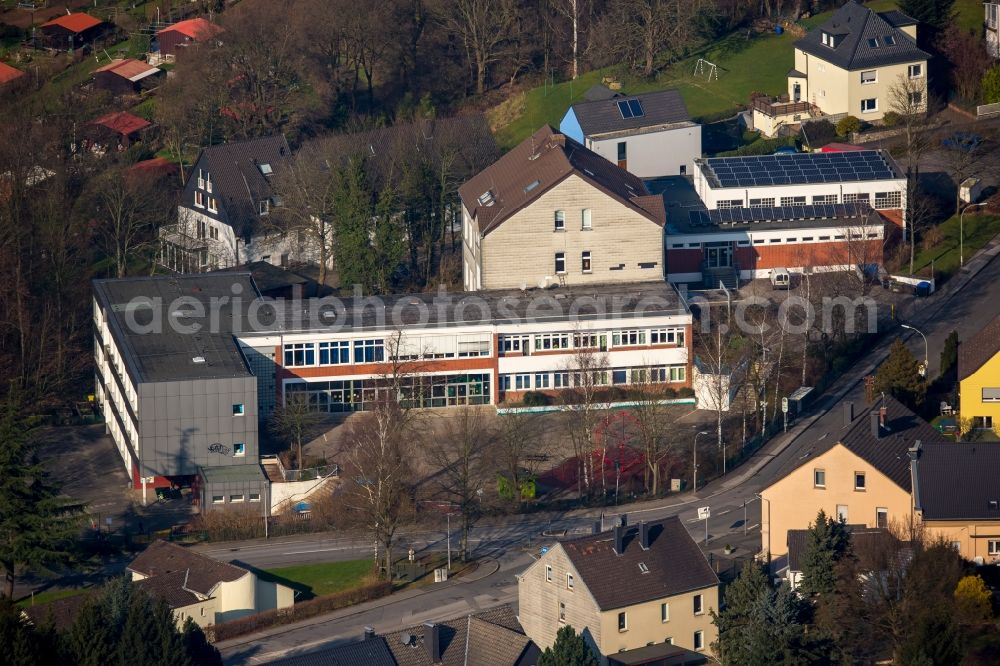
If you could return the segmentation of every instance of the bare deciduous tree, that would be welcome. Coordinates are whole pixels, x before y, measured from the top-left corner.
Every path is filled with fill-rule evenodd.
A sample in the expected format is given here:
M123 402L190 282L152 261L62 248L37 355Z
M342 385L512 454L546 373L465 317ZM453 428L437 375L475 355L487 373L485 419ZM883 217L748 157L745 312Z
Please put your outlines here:
M485 93L491 65L500 60L505 43L509 40L520 15L520 8L516 0L442 0L437 8L438 17L446 30L455 35L462 41L472 71L476 94Z
M645 486L648 492L655 496L659 494L662 468L664 463L674 451L676 442L673 436L676 430L670 408L664 401L667 397L665 390L667 386L660 377L654 377L652 369L646 368L634 371L631 380L630 400L633 406L631 412L633 419L633 438L643 453L645 461Z
M303 443L309 432L321 419L321 415L314 409L306 395L296 392L286 392L281 404L277 406L268 423L269 430L290 447L295 447L297 465L299 469L305 468L303 453Z
M575 456L578 462L578 491L581 495L592 492L596 483L594 462L595 444L595 431L602 417L602 410L600 402L601 387L607 385L608 366L607 355L592 348L580 347L575 352L566 367L571 386L560 393L569 417L566 423L567 433L572 443Z

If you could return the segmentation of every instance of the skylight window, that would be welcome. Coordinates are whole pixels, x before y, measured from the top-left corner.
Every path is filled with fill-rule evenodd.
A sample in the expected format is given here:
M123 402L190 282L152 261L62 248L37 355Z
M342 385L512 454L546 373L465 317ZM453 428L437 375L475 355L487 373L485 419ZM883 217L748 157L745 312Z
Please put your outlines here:
M890 34L891 35L884 35L883 39L886 45L894 45L895 41L894 36Z
M879 48L880 46L879 40L876 38L870 38L869 40L868 38L868 43L871 48Z
M626 100L618 101L617 104L618 108L623 119L637 118L644 116L644 110L641 103L637 98L632 100Z
M266 176L273 174L273 169L269 163L261 163L259 166L261 173Z
M524 192L526 193L530 192L536 188L539 184L539 180L535 180L530 183L524 188Z

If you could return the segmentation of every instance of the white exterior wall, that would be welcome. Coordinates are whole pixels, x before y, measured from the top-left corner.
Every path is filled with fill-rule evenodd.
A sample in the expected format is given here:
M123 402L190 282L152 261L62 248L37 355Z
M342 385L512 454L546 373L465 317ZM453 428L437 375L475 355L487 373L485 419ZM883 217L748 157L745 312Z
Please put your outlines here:
M168 227L161 229L161 239L179 246L189 248L205 247L208 251L204 262L198 269L204 271L232 267L258 261L264 261L281 267L284 256L291 262L318 263L319 252L303 239L298 238L296 234L269 233L253 235L249 244L237 238L233 228L196 208L191 208L181 205L178 209L178 223L176 231ZM205 224L205 237L198 238L199 222ZM182 269L171 265L161 259L161 263L171 268Z
M875 193L886 192L900 192L901 210L907 209L905 178L885 180L836 183L823 183L745 187L714 188L710 185L701 168L696 168L694 174L694 187L707 209L718 209L720 201L739 201L741 207L750 207L749 199L768 198L775 198L774 206L781 206L781 197L806 197L805 205L813 205L813 197L833 195L837 197L836 203L844 203L844 194L867 194L871 205L875 208L874 199Z
M586 141L587 147L614 163L618 163L618 143L626 142L627 170L642 178L648 178L693 173L694 159L702 156L702 126L694 123L686 123L682 126L625 136L600 136L588 137Z
M481 248L482 238L474 221L467 208L463 204L462 209L463 287L465 291L477 291L482 289L482 259Z
M232 582L220 582L214 591L218 602L215 623L219 623L235 619L258 612L256 595L257 589L257 579L256 575L248 571L245 575Z
M995 58L1000 58L1000 3L984 3L985 15L985 30L987 49L990 55Z
M124 365L123 357L112 336L102 309L95 300L94 305L94 324L100 339L95 339L95 371L100 377L106 390L101 389L101 383L97 382L95 398L105 418L106 428L121 456L130 479L134 480L133 458L125 441L131 443L136 454L141 457L138 424L131 418L130 411L140 418L139 402L136 389ZM112 411L112 406L123 424L121 426ZM124 393L120 388L116 376L124 389ZM104 348L96 348L102 341Z

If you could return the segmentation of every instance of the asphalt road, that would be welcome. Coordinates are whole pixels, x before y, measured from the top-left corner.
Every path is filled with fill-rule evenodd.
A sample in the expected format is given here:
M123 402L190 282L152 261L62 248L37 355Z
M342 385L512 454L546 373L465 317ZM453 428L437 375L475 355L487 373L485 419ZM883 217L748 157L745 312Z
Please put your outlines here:
M586 534L600 515L600 511L579 511L566 514L539 514L479 523L470 535L477 555L490 555L500 561L500 571L480 581L430 592L357 615L318 623L252 642L222 645L226 664L263 663L283 654L311 650L321 645L357 639L367 624L383 633L428 619L440 620L516 600L515 574L524 568L540 547L564 534ZM628 513L630 522L678 515L696 540L705 542L706 522L698 519L698 507L709 507L712 515L707 522L708 552L720 552L725 544L737 545L737 553L751 553L760 548L760 503L755 494L808 459L822 442L837 437L844 426L842 410L834 408L841 392L861 408L864 404L862 377L882 359L895 335L889 335L860 363L855 366L813 405L812 412L738 469L694 493L666 500L623 506L606 517L608 526L619 511ZM961 339L967 339L1000 312L997 284L1000 279L1000 262L993 256L972 281L955 294L946 293L918 307L911 323L927 335L932 375L936 372L941 345L951 330L957 330ZM340 534L316 534L270 540L203 546L199 550L222 560L237 560L263 568L293 564L365 557L372 553L368 539ZM423 529L402 533L400 549L445 549L445 532ZM925 348L921 336L900 329L898 333L909 334L908 344L919 358Z

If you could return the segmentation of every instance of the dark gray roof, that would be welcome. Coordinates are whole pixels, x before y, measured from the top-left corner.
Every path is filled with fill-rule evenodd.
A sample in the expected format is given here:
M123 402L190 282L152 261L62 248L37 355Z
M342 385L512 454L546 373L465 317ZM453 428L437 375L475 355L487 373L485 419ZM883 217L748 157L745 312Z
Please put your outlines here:
M884 224L879 215L869 205L862 203L824 204L795 206L689 210L687 223L681 220L674 221L674 215L669 218L668 233L692 233L746 231L758 231L772 229L804 229L837 226L841 227Z
M993 442L956 443L945 442L927 444L923 442L917 465L917 474L920 506L924 520L985 520L1000 521L1000 443Z
M607 655L609 666L636 666L670 664L693 666L709 663L709 659L707 655L675 645L661 642Z
M601 84L595 84L584 93L584 100L589 101L607 100L618 96L622 96L620 92L616 92Z
M396 662L387 646L386 641L383 637L377 636L371 639L341 645L309 653L291 656L268 662L273 666L396 666Z
M631 130L652 128L690 121L690 116L680 92L675 88L661 91L582 102L573 105L572 108L585 136L590 137L621 132L626 133ZM644 114L638 117L624 118L618 106L618 102L627 102L631 100L638 100L641 104Z
M590 535L560 542L573 566L602 611L606 611L718 585L719 579L677 516L648 523L650 542L648 550L642 550L638 525L629 526L625 539L624 552L620 555L614 551L614 531ZM644 565L646 572L641 571L640 564Z
M246 331L250 321L246 307L241 307L234 323L234 299L238 295L243 306L259 296L248 273L215 273L99 280L93 282L95 296L105 315L109 328L130 375L137 382L148 382L243 377L253 376L232 335L234 324ZM204 313L201 317L179 316L181 312L193 310L185 302L199 304ZM210 315L213 299L217 299L218 325L212 330ZM202 329L194 333L181 332L186 326L199 325ZM149 326L149 331L132 325Z
M815 459L835 446L841 444L877 469L903 490L911 492L910 466L907 451L918 439L924 443L941 441L941 434L893 397L887 395L884 399L886 410L886 427L879 427L877 436L873 433L872 414L878 415L882 401L881 397L868 409L861 409L849 426L844 426L838 436L825 437L815 445L812 454L790 470L806 465L813 465Z
M809 529L794 529L788 531L787 536L788 555L787 560L789 570L793 572L802 572L802 561L808 540ZM852 545L857 545L860 541L888 533L888 530L880 528L869 528L862 524L850 524L845 527L851 535Z
M216 483L257 481L264 482L266 477L260 464L251 461L246 464L239 464L215 466L203 466L198 469L207 483L212 484Z
M894 25L913 25L913 20L896 11L888 19L853 0L849 0L826 21L795 43L795 47L843 69L851 71L871 67L928 60L930 55L918 48L914 39ZM823 44L821 35L825 32L834 35L836 39L836 46L832 48ZM885 42L887 36L893 40L892 44ZM873 47L868 40L876 40Z
M879 14L884 20L894 27L900 28L917 25L918 21L912 18L898 10L891 10L883 12L879 12Z
M259 202L274 195L269 175L265 177L260 165L270 165L272 172L283 162L290 157L290 150L284 137L280 135L223 144L203 149L195 166L192 170L185 191L185 203L190 204L198 175L198 168L210 172L213 188L212 193L218 200L218 219L233 227L238 237L245 238L252 234L259 219Z
M302 301L271 300L256 309L256 318L262 326L258 330L265 335L277 332L380 330L413 327L430 328L456 325L556 321L583 321L597 317L619 318L625 320L643 316L687 314L687 308L672 285L660 281L641 283L573 286L521 291L516 289L451 294L435 293L383 296L376 299L357 297L310 299ZM254 334L247 329L240 335L241 339L249 339Z

